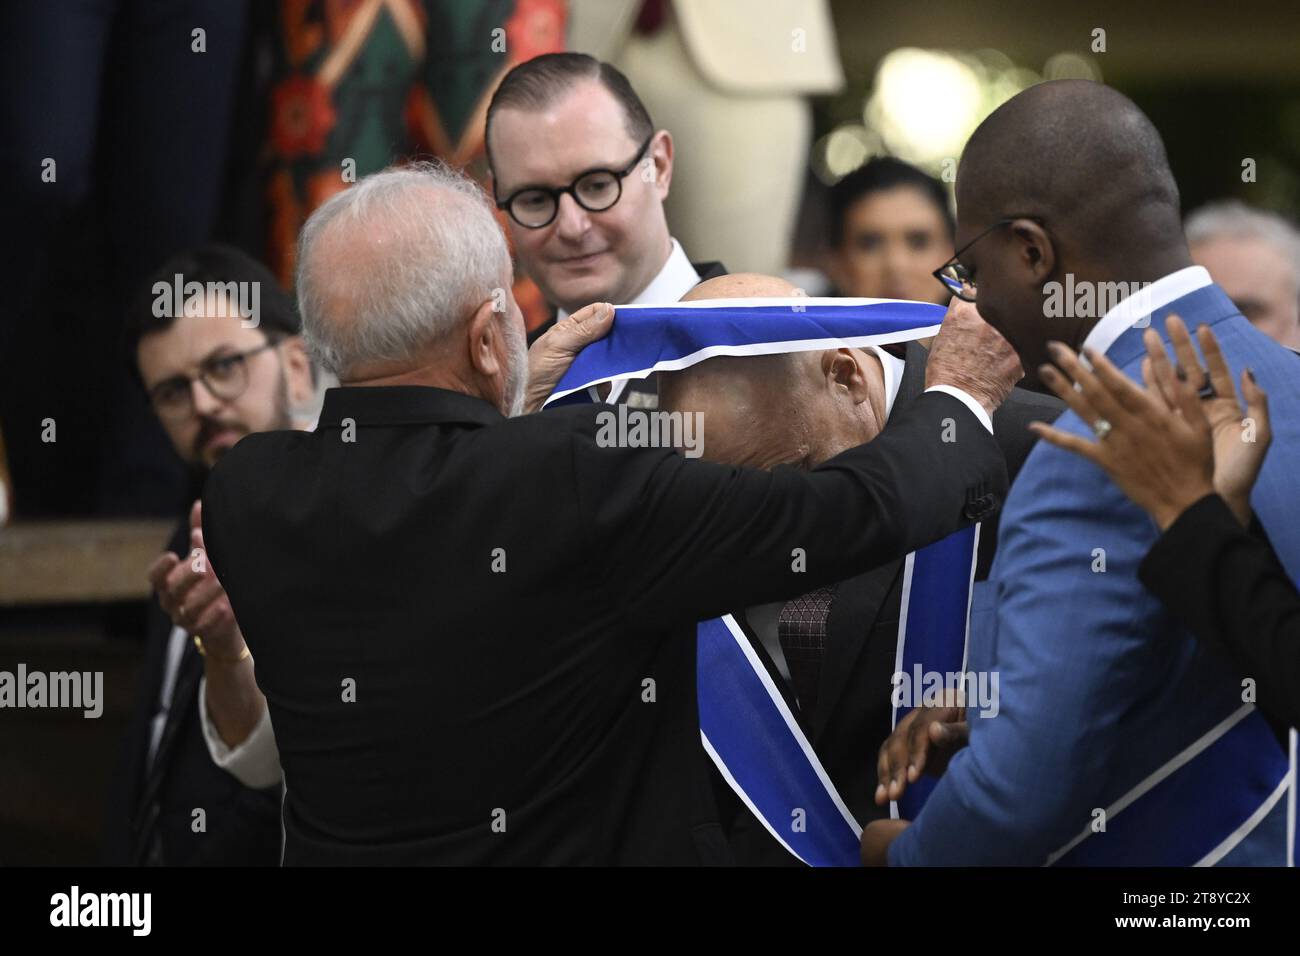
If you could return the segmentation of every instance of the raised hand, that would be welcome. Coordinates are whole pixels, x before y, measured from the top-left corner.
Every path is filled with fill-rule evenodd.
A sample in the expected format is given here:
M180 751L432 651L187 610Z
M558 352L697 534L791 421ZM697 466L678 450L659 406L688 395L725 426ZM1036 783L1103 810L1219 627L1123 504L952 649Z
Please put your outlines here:
M528 382L525 392L524 413L539 411L579 352L589 344L603 337L612 327L615 310L609 303L594 303L583 308L560 321L535 341L528 351Z
M1016 352L1003 336L980 317L974 304L953 297L939 332L931 344L926 373L926 387L948 385L961 389L981 404L990 415L1006 400L1015 385L1025 374Z
M1177 411L1183 406L1171 399L1178 391L1176 383L1185 382L1182 390L1195 389L1199 400L1197 405L1209 426L1214 458L1214 487L1245 526L1249 523L1249 497L1271 441L1271 431L1266 394L1255 381L1249 368L1242 374L1241 385L1246 404L1244 409L1238 399L1231 374L1215 336L1207 324L1197 328L1197 337L1207 368L1202 369L1185 325L1178 316L1170 316L1166 323L1178 366L1171 369L1168 357L1157 334L1149 329L1143 337L1149 358L1144 364L1144 376L1150 389L1154 381L1167 406ZM1178 378L1179 367L1186 373L1187 379Z
M175 625L201 637L209 657L220 660L237 658L243 650L244 641L225 592L208 562L201 528L201 502L195 501L190 514L190 553L182 559L170 551L160 555L150 567L148 577L157 594L160 605Z
M1059 343L1049 344L1049 351L1060 370L1044 365L1040 370L1040 379L1069 405L1099 436L1096 442L1038 422L1029 426L1044 440L1085 457L1102 468L1131 499L1149 513L1161 529L1168 527L1182 511L1204 495L1218 491L1244 525L1249 522L1249 495L1271 438L1266 396L1247 371L1241 381L1247 404L1244 415L1218 344L1209 328L1202 327L1197 334L1211 370L1202 369L1187 329L1178 317L1172 316L1165 322L1179 364L1173 365L1153 329L1143 336L1148 355L1143 364L1144 389L1130 380L1104 356L1087 353L1090 370L1071 349Z

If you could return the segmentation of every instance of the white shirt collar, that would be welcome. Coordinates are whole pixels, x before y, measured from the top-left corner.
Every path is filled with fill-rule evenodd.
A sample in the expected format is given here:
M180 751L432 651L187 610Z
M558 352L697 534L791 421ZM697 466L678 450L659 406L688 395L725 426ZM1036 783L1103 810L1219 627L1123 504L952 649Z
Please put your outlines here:
M642 291L629 302L624 304L647 305L651 304L664 305L678 302L688 291L700 282L700 277L678 241L673 237L671 253L660 271ZM567 310L557 308L557 321L562 320L568 316Z
M886 406L886 420L888 420L900 389L905 361L874 345L868 345L864 349L874 354L880 359L884 378L884 382Z
M1189 266L1167 275L1123 299L1108 311L1086 336L1083 346L1104 355L1121 335L1140 320L1151 315L1168 304L1192 292L1211 284L1212 280L1207 270L1200 266Z

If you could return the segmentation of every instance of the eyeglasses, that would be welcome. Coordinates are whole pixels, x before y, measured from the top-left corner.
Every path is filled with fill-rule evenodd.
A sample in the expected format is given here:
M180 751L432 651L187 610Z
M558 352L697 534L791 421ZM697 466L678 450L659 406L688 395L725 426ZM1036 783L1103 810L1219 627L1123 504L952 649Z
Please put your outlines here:
M198 374L192 377L181 374L164 380L149 390L149 398L159 417L171 421L181 421L194 412L192 384L199 380L216 399L230 402L243 394L249 383L248 358L276 346L278 342L268 341L262 345L243 352L211 356L198 365Z
M931 274L942 283L948 292L964 301L972 303L976 302L977 288L973 270L967 269L959 260L960 256L971 248L981 239L998 229L1024 218L1041 223L1036 217L1014 216L1001 219L995 222L956 252L950 260Z
M594 169L582 173L568 186L559 188L538 186L530 186L517 190L505 199L497 201L497 207L506 210L514 221L525 228L538 229L549 225L557 216L560 197L568 193L579 206L590 212L601 212L613 207L621 199L622 183L642 159L653 139L653 134L643 142L634 158L622 170Z

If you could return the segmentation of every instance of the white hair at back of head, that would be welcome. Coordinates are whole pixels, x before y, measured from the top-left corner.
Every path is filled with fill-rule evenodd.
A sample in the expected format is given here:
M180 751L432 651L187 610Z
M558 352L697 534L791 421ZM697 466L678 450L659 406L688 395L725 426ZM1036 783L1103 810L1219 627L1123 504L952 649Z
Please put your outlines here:
M1275 213L1253 208L1238 200L1224 200L1207 204L1190 213L1185 224L1185 232L1189 245L1221 239L1257 239L1273 245L1290 265L1297 290L1300 290L1300 231L1285 218Z
M319 366L342 377L362 363L403 360L458 328L483 301L499 296L512 279L511 261L505 240L485 192L469 177L440 163L419 163L374 173L327 200L308 219L299 236L296 286L305 340Z

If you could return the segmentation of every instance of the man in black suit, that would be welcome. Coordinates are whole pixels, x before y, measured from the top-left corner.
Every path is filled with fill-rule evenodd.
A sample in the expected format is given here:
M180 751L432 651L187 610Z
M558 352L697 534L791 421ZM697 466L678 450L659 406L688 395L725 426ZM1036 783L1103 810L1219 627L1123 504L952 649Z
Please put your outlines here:
M520 417L527 363L522 317L509 289L511 262L488 200L468 179L438 166L412 166L370 176L321 205L301 233L297 288L309 348L344 385L327 393L317 432L249 435L222 459L204 490L203 527L210 554L257 662L285 774L285 863L706 863L732 859L712 800L696 705L695 622L731 608L789 597L882 563L989 514L1005 492L1005 464L984 420L1010 390L1019 366L983 324L954 321L935 342L929 380L949 388L921 395L873 442L810 472L739 469L694 461L627 436L602 440L599 406L571 407Z
M655 128L648 111L626 77L614 67L580 52L542 54L511 69L496 89L486 115L485 145L498 207L506 213L506 226L521 269L534 281L556 314L532 332L530 344L565 318L591 303L649 304L675 302L699 281L726 273L721 262L692 262L669 229L664 210L673 174L673 141L669 131ZM653 378L630 383L621 397L631 407L654 408L657 402Z
M115 773L106 822L105 860L117 864L188 865L276 865L280 857L279 776L277 767L244 774L255 785L247 786L226 770L252 738L270 738L271 732L253 675L253 665L226 597L205 558L196 501L149 573L154 592L139 682L140 695ZM235 249L212 244L171 258L152 275L128 314L139 378L178 456L192 469L196 486L222 455L250 433L294 426L293 408L310 403L315 390L292 301L265 267Z
M751 608L734 615L783 694L848 808L861 824L888 813L875 803L877 750L890 733L905 554L876 567L788 601ZM847 448L872 440L892 416L903 414L925 391L928 351L913 341L897 356L882 350L843 349L772 356L715 358L678 372L659 376L664 410L702 413L708 428L704 459L766 468L789 463L812 469ZM1064 405L1051 396L1015 389L993 416L994 434L1012 481L1036 439L1026 426L1033 420L1053 421ZM741 863L796 863L726 787L719 787L719 801L733 814L732 842ZM685 300L797 296L792 284L773 277L734 275L700 283ZM986 578L996 546L997 517L982 522L976 580ZM974 306L954 299L951 310L979 321Z

